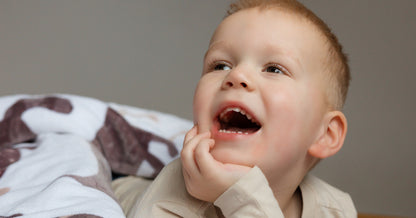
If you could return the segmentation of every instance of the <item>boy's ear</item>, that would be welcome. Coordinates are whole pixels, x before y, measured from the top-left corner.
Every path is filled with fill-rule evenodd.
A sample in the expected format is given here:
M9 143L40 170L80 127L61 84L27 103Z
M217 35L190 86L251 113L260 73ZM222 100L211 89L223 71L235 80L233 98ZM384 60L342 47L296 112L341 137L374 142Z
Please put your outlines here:
M325 119L324 117L323 129L314 144L309 148L308 153L316 158L323 159L333 155L338 152L341 148L344 142L345 137L347 132L347 121L345 115L340 111L332 111L327 113Z

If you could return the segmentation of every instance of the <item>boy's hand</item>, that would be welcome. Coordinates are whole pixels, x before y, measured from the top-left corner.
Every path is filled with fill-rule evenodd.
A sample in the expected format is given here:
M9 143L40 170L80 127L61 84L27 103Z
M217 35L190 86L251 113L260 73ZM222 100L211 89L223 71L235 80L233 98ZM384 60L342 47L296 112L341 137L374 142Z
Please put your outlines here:
M182 169L187 190L189 194L198 199L209 202L213 202L223 193L239 179L251 169L250 167L232 164L223 163L216 161L210 153L210 149L214 146L215 142L214 140L210 138L210 132L198 134L195 126L186 134L184 141L183 149L181 153Z

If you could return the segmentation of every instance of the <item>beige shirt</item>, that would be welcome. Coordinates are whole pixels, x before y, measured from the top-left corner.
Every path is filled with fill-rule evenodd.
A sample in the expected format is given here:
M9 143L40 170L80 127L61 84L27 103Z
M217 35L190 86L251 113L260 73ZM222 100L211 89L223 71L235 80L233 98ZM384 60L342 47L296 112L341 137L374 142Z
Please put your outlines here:
M247 174L220 196L213 204L195 199L187 193L182 174L181 165L180 160L176 160L164 168L157 178L153 182L137 177L127 177L119 179L113 182L113 188L118 199L128 217L191 217L284 217L263 173L258 167L255 167ZM302 218L316 217L317 218L335 217L356 218L357 214L352 201L349 195L331 186L315 177L308 175L304 179L300 186L303 203Z

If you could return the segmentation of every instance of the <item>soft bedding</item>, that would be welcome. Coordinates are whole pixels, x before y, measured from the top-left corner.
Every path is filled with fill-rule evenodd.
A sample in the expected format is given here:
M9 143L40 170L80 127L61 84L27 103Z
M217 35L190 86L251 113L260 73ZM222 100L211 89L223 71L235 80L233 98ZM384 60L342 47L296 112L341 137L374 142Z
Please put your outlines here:
M192 127L192 122L169 114L111 103L103 102L99 100L75 95L55 94L57 95L19 95L0 97L0 217L126 217L114 196L111 187L112 173L119 175L134 175L153 179L163 167L178 156L185 132Z

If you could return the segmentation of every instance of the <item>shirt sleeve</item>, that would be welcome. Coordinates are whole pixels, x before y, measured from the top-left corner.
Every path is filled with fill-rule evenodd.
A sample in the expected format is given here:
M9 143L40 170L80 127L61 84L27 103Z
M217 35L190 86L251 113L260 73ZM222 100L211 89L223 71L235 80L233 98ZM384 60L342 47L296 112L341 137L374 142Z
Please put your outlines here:
M228 218L253 217L269 217L284 218L283 214L274 196L273 192L269 186L268 182L261 170L257 167L255 167L244 176L219 197L214 203L214 204L220 208L224 216Z

